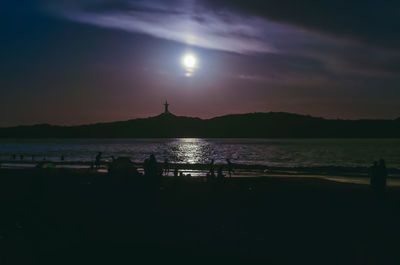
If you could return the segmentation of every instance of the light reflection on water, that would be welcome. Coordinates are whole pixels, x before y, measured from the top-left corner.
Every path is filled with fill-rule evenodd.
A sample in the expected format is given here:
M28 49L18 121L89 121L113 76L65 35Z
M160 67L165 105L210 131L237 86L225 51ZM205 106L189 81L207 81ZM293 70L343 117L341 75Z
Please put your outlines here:
M186 161L186 163L190 163L190 164L203 162L205 158L204 155L206 155L206 151L204 147L204 141L200 139L192 138L185 138L181 139L177 139L178 143L173 143L178 147L173 149L172 154L172 155L178 159L175 160L180 161Z
M115 157L124 156L130 157L134 162L141 162L151 154L155 154L159 162L167 158L170 162L181 163L209 163L212 158L217 163L224 163L227 158L235 163L290 167L297 166L368 166L373 161L382 157L386 159L389 168L400 168L400 139L215 139L193 138L180 138L176 139L78 139L0 140L0 160L9 160L12 154L16 154L19 161L19 155L23 154L26 161L32 160L32 154L36 160L41 160L45 157L54 161L59 161L62 153L67 161L93 161L98 152L103 152L105 160Z

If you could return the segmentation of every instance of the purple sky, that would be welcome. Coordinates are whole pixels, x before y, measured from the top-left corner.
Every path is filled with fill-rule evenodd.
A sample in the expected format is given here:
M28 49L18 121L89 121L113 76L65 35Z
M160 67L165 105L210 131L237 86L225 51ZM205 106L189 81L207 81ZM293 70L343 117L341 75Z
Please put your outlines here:
M170 111L178 115L195 116L205 118L232 113L281 111L333 118L396 118L400 116L400 37L394 33L400 25L396 11L400 4L372 1L309 1L300 5L297 1L280 0L252 1L194 0L154 1L110 0L44 0L33 3L27 0L18 2L6 0L1 10L0 71L0 88L3 95L0 99L0 126L41 123L62 124L78 124L120 120L157 115L163 110L162 103L167 99L171 104ZM190 77L185 76L187 70L181 63L181 58L188 51L198 58L198 66Z

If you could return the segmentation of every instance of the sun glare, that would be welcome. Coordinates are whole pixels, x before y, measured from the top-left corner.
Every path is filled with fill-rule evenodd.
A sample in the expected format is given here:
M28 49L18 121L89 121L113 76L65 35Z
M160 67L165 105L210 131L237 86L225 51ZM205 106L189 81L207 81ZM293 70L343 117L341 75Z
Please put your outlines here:
M194 72L198 66L198 62L197 58L194 54L190 53L187 53L183 55L181 62L186 72L185 71L185 76L188 77L189 77L193 76Z
M192 54L185 54L183 57L182 62L184 66L188 69L192 69L196 67L197 62L197 58Z

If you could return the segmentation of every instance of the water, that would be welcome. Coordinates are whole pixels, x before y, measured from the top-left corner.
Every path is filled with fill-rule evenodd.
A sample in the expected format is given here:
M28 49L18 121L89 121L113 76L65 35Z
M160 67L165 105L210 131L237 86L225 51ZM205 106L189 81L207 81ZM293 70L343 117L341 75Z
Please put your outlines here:
M59 161L62 153L65 157L65 161L79 161L86 162L93 161L98 152L103 152L103 157L110 160L112 156L126 156L137 162L141 162L152 153L156 155L157 160L162 161L167 157L170 162L181 163L209 163L210 159L214 159L216 163L225 163L225 159L228 158L235 163L290 167L299 166L331 166L362 167L369 166L371 162L382 157L386 159L389 168L400 168L400 139L214 139L192 138L181 138L177 139L70 139L0 140L0 160L10 160L12 154L16 154L19 161L22 153L25 161L31 161L34 154L36 161L44 158L55 161Z

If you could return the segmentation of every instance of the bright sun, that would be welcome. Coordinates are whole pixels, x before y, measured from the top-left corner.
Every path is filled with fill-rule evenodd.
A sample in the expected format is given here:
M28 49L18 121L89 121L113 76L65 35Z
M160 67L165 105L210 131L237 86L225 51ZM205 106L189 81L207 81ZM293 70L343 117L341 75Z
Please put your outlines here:
M192 54L185 54L183 57L182 62L184 66L188 69L192 69L196 67L197 62L197 58Z

